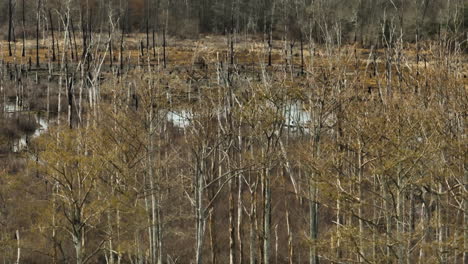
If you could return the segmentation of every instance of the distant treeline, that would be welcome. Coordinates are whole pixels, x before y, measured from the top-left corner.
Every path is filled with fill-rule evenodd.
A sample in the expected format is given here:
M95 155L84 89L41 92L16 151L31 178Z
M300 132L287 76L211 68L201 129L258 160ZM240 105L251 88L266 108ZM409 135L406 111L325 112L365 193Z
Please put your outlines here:
M385 37L396 36L403 37L405 41L414 41L418 39L433 39L448 35L466 39L468 19L468 0L287 0L5 0L0 3L0 25L5 33L3 37L6 41L11 16L11 34L18 39L23 36L24 30L26 37L33 38L38 22L43 30L50 28L50 19L62 23L55 27L63 30L68 11L78 31L85 29L95 32L105 32L111 29L122 32L161 32L166 29L169 34L184 38L193 38L205 33L227 34L232 32L239 33L259 33L276 38L298 39L302 38L325 42L331 40L342 43L357 42L365 45L380 44Z

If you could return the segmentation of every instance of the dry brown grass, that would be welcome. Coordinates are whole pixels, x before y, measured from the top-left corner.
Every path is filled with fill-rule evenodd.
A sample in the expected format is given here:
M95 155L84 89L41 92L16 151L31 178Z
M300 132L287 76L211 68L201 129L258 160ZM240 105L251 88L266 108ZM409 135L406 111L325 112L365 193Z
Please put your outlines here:
M325 47L304 45L304 59L306 64L313 63L311 70L323 67L329 67L335 63L345 64L349 75L356 74L363 86L375 87L384 82L384 77L387 70L386 58L387 54L385 49L367 49L350 45L335 49L333 54L327 54ZM225 65L230 63L230 57L229 36L206 35L196 39L180 39L168 36L166 51L167 64L169 68L189 68L205 64L209 70L215 70L219 62ZM420 49L417 53L415 44L404 44L401 50L400 62L393 53L392 73L399 78L404 75L410 79L422 82L426 76L422 74L409 78L416 71L421 73L436 69L441 62L440 54L444 54L432 43L419 43ZM123 54L120 54L120 34L113 37L113 64L118 66L120 56L122 55L124 65L130 66L162 65L163 61L162 35L156 35L156 47L143 50L143 57L141 54L140 43L146 44L146 34L132 34L125 37ZM235 38L234 59L236 64L257 71L261 65L267 65L269 53L267 44L257 36L246 36L242 35ZM300 43L295 42L292 57L290 53L290 43L276 39L273 43L272 58L273 69L286 71L292 69L299 71L301 64ZM22 46L21 42L14 43L14 56L8 56L8 44L4 41L0 43L0 60L11 63L20 64L27 64L30 59L35 66L36 59L35 40L26 40L26 57L21 56ZM451 60L458 60L457 64L459 77L466 87L468 86L468 60L465 54L458 57L450 57ZM105 64L110 64L110 54L106 48L107 38L106 34L100 36L96 34L93 38L95 42L100 41L101 47L99 51L91 50L93 58L106 55ZM45 39L40 41L39 55L42 66L51 60L52 55L50 39ZM54 63L59 63L64 44L63 33L58 39L60 50L56 52L58 60ZM77 35L78 55L81 56L81 36ZM377 77L372 73L376 67ZM150 46L152 43L152 36L150 36ZM417 56L419 56L419 64L417 64Z

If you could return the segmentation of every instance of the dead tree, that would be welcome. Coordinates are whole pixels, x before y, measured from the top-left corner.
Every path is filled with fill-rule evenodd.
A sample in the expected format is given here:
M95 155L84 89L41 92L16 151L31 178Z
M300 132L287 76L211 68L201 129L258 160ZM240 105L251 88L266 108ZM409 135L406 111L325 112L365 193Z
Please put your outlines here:
M36 65L38 68L40 64L39 53L39 30L40 16L41 0L38 0L37 3L37 12L36 29Z
M166 50L166 30L164 27L163 32L163 66L165 69L167 65Z
M49 10L49 14L50 24L52 40L52 61L54 62L56 61L55 44L54 29L53 25L53 21L50 9Z
M8 17L9 21L8 28L8 42L9 56L11 57L13 55L12 52L11 44L13 31L13 5L12 0L9 0L8 3Z
M22 57L25 57L25 26L25 0L22 0L22 26L23 30L22 49Z

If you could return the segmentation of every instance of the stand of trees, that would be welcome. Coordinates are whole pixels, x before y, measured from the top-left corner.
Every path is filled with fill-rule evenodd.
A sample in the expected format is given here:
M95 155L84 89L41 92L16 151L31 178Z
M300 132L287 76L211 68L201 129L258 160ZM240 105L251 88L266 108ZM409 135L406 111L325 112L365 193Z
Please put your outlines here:
M119 25L120 30L129 32L143 32L155 30L160 33L166 26L169 34L184 37L196 37L201 33L211 33L226 34L234 30L238 32L267 34L272 30L277 38L288 32L298 40L301 34L310 35L318 41L326 42L325 32L333 28L337 28L340 40L344 42L357 42L367 46L381 44L379 36L389 30L397 32L407 41L438 38L439 34L446 32L463 35L467 28L468 21L466 0L322 0L274 0L270 1L258 0L253 1L237 0L173 0L101 0L71 1L42 0L42 7L38 10L36 0L11 0L0 3L0 10L4 15L12 12L13 20L11 24L7 15L0 17L0 25L11 27L17 36L22 36L22 31L26 31L28 37L33 37L37 10L41 13L44 20L49 20L48 11L60 21L68 9L76 27L80 23L88 25L91 31L100 32L108 29L109 15L113 16L115 25ZM23 28L23 11L27 16ZM382 23L387 28L382 31Z
M468 263L468 249L467 84L464 1L320 1L153 1L41 0L20 2L9 0L10 15L6 23L11 34L0 55L0 260L4 263L148 264L177 263ZM176 41L173 35L187 36L204 32L217 33L199 41ZM24 36L27 46L23 57L18 36ZM32 35L17 33L22 29L34 28Z

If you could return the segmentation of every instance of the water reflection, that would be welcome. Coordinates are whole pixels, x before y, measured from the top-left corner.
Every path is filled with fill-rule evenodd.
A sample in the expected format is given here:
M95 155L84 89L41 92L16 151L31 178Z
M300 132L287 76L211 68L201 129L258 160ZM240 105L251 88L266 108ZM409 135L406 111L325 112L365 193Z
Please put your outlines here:
M190 119L191 121L193 115L190 111L184 110L179 110L177 111L170 111L168 112L167 117L168 121L172 122L173 125L180 128L185 128L190 125Z
M35 123L39 125L32 134L23 134L17 139L13 142L12 151L16 153L23 151L28 148L29 141L43 134L48 130L49 126L47 119L41 116L41 113L37 112L30 112L31 116L33 116L35 120ZM14 118L14 114L15 115L25 110L23 108L14 103L8 103L4 105L4 113L10 118Z
M285 110L284 116L285 120L285 126L291 131L298 132L309 133L309 124L311 120L310 113L304 109L302 102L293 102L287 106Z

